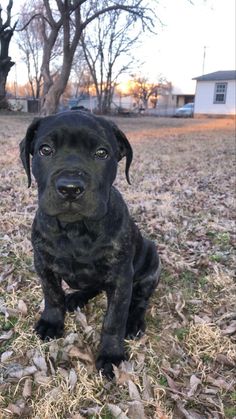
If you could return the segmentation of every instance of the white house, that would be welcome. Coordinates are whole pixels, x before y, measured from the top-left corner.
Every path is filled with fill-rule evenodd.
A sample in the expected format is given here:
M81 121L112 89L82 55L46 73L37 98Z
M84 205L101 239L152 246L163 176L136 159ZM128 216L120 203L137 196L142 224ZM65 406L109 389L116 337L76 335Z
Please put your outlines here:
M196 88L194 110L194 116L230 116L235 115L236 111L236 70L230 71L219 71L212 73L206 74L195 78L192 80L196 80Z

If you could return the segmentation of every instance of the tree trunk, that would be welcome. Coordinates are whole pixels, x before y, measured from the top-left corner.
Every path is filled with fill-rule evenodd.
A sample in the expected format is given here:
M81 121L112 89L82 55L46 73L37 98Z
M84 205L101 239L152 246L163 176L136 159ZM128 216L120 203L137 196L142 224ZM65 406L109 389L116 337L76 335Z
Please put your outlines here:
M69 50L67 54L63 63L62 68L60 74L54 81L49 88L47 93L43 96L43 101L40 113L43 117L51 114L55 114L57 112L61 95L64 93L70 74L72 63L73 58L73 54Z
M3 61L0 57L0 109L5 109L9 106L8 105L6 98L6 83L8 74L11 68L14 64L15 63L11 61L10 57L8 57L4 60Z
M7 17L4 23L1 16L2 9L0 4L0 108L7 108L8 106L6 98L6 83L8 74L11 68L14 64L9 56L9 45L14 31L16 26L16 22L11 29L10 27L11 21L11 9L13 4L13 0L9 0L7 8Z
M69 74L68 77L62 84L62 80L55 81L51 86L48 91L46 95L44 97L40 113L43 116L54 114L57 112L58 107L61 95L62 95L66 87L67 82L69 77Z

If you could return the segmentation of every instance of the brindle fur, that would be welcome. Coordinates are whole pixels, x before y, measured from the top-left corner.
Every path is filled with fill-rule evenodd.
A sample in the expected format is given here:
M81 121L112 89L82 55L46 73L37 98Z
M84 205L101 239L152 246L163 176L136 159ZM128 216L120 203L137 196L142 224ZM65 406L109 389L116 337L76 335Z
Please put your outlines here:
M38 335L43 339L62 337L65 313L84 306L89 300L105 290L108 302L102 329L100 347L96 364L107 376L112 376L112 364L118 365L125 357L124 338L136 338L142 335L145 329L144 315L150 298L159 280L160 268L159 258L154 243L143 237L138 228L130 216L126 205L117 189L112 184L116 175L118 161L126 156L126 177L129 182L129 169L132 159L132 149L124 133L114 124L86 112L72 111L33 121L20 145L22 161L26 171L30 185L31 181L30 162L30 153L33 157L32 168L38 187L39 207L34 220L32 231L32 239L35 268L41 280L45 301L45 308L35 328ZM62 176L68 176L70 181L72 175L82 179L85 189L83 195L69 203L59 195L55 185ZM94 150L99 146L109 148L109 158L104 161L94 160ZM49 143L54 149L54 154L48 157L40 156L38 152L40 145ZM63 278L75 292L65 295L61 283Z

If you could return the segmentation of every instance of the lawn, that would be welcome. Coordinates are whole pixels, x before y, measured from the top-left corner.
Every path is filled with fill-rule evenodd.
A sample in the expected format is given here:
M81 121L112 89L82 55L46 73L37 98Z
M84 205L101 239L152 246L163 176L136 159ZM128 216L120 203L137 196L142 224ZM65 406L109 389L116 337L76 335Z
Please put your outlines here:
M221 119L176 119L143 117L137 118L116 118L117 122L127 135L134 149L134 159L131 169L131 187L126 183L122 161L116 183L128 203L132 215L144 234L156 242L162 261L163 269L160 284L153 297L147 315L147 331L140 341L126 341L129 359L115 370L115 380L109 381L96 372L94 363L106 301L104 296L97 297L83 310L67 316L65 332L63 339L42 343L33 332L33 326L42 308L42 292L33 266L30 230L37 202L35 183L31 189L27 189L27 180L19 159L18 144L33 117L11 113L6 115L0 114L0 149L1 173L0 188L1 202L0 225L1 237L0 272L0 417L4 419L21 417L39 419L125 418L136 419L219 419L236 417L236 374L236 325L233 239L234 231L234 190L235 182L234 151L235 125L233 120Z

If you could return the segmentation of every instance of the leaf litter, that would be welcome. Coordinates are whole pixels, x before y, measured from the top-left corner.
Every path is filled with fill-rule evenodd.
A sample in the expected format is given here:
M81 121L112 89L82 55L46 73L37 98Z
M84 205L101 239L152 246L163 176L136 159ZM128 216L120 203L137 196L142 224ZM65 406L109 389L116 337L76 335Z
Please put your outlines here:
M12 114L0 116L1 207L0 212L1 249L0 258L0 352L1 356L0 377L0 417L5 419L14 417L58 419L104 418L205 419L232 418L236 416L235 405L236 330L234 266L234 204L233 200L234 176L233 156L234 148L234 126L232 120L178 120L146 117L117 119L117 123L125 131L133 146L135 156L132 169L132 186L128 188L123 177L124 162L121 163L116 183L126 199L132 215L145 235L156 241L163 264L162 278L147 315L147 333L138 341L125 341L130 360L114 368L115 380L109 381L96 371L94 361L99 343L99 337L106 301L104 296L99 296L84 308L67 317L64 338L43 343L33 334L33 326L43 307L41 289L33 267L30 229L36 207L36 188L27 189L25 177L19 160L18 145L32 116Z

